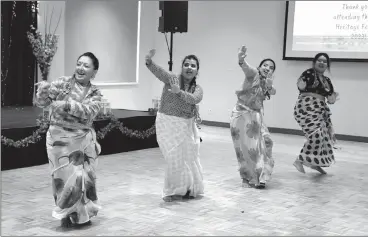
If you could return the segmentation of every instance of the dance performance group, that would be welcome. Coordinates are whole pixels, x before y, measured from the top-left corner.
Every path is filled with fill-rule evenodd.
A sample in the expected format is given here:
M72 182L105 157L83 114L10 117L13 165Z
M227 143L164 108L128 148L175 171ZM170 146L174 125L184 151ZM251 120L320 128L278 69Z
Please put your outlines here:
M99 62L93 53L88 52L79 56L73 76L60 78L56 81L39 83L35 100L36 105L42 108L50 107L50 126L47 133L46 144L52 179L53 194L56 206L52 213L53 217L61 220L62 226L67 227L89 223L91 217L96 216L100 208L96 191L96 168L101 148L96 139L96 134L92 126L93 121L100 111L102 96L98 88L91 83L99 68ZM203 99L203 89L197 82L197 77L200 66L198 58L194 55L189 55L184 58L180 75L176 75L163 69L152 60L156 50L151 50L145 58L146 67L164 84L161 98L161 102L156 119L156 134L159 147L166 162L163 196L164 201L169 202L183 198L193 198L204 193L203 174L199 156L200 139L197 123L199 119L198 105ZM261 189L266 187L266 183L270 180L275 163L272 154L273 142L264 120L263 103L277 93L273 83L276 64L272 59L264 59L256 69L245 61L247 48L243 45L238 53L239 65L246 76L241 88L235 93L238 99L230 118L230 129L243 186ZM329 167L334 160L333 149L334 130L330 118L331 114L328 105L335 103L337 96L330 79L324 75L325 70L330 68L330 59L326 53L318 53L313 60L313 67L303 72L297 83L300 94L295 106L294 113L295 119L301 127L307 140L293 165L304 174L304 165L325 174L323 167Z

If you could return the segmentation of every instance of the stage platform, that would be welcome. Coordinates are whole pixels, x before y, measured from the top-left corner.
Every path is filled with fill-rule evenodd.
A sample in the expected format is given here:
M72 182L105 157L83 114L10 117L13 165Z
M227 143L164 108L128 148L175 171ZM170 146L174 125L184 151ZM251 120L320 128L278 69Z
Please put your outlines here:
M32 134L38 128L36 120L42 112L41 108L28 106L30 107L4 107L1 111L1 132L3 136L16 140L22 139ZM10 147L2 144L1 149L1 170L6 170L40 165L48 163L48 160L45 146L46 140L44 134L41 140L35 144L31 144L27 147L21 148ZM131 151L157 147L156 134L145 139L131 138L124 135L116 128L106 134L103 139L98 140L102 148L101 155L105 155ZM119 120L126 127L133 130L143 131L148 129L154 125L156 116L144 111L138 111L119 109L113 109L112 112ZM94 126L97 131L105 126L110 122L107 120L99 120L94 122Z

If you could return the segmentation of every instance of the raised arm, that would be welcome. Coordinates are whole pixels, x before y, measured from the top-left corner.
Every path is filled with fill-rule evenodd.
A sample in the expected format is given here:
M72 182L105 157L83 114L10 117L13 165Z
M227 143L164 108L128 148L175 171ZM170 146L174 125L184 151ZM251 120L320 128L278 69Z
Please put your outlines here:
M161 81L166 84L169 84L169 81L172 76L169 72L165 71L164 69L153 62L152 58L155 54L155 50L153 49L149 51L149 52L146 56L145 61L146 59L146 65L149 70Z
M239 65L242 69L245 75L248 80L253 80L255 76L258 72L257 69L256 69L252 67L246 62L245 57L248 55L246 54L247 48L243 45L240 49L238 53L238 63Z
M152 61L150 63L146 64L147 68L161 81L166 84L169 84L169 80L172 76L171 74L167 72L161 67L156 64Z
M192 104L198 104L202 101L203 97L203 89L198 85L196 85L195 91L192 93L187 92L182 90L181 89L179 93L176 94L183 100L187 103Z

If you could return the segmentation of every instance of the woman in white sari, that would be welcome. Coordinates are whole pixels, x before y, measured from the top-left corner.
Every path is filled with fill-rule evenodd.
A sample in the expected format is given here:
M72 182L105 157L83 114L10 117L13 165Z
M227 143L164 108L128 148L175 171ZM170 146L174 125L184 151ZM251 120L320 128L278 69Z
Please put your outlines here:
M156 132L158 144L167 164L164 183L163 196L164 201L169 202L173 201L176 197L183 198L181 197L193 198L203 193L204 188L203 181L202 169L199 158L200 137L196 123L198 116L196 105L200 103L203 97L203 89L196 83L196 79L199 67L199 63L198 58L194 55L189 55L185 57L182 63L182 69L181 74L177 76L166 71L151 60L156 51L152 49L146 57L146 66L158 79L164 83L160 106L156 119Z

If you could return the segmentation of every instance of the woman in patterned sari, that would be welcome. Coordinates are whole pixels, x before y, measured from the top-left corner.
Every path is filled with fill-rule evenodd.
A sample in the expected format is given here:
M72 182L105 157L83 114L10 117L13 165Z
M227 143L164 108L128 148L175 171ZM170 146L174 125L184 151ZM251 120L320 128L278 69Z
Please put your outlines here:
M72 77L62 77L50 83L46 82L37 83L39 84L35 101L36 105L42 108L50 107L50 126L47 133L46 144L52 180L53 194L56 206L51 215L60 220L63 227L70 227L74 225L90 223L90 218L96 215L100 208L98 201L96 190L96 174L97 158L101 150L96 138L96 134L92 126L93 121L100 110L100 104L102 96L97 87L91 84L90 80L94 78L99 67L99 61L92 53L88 52L82 55L78 58L75 72Z
M152 49L146 57L146 65L151 72L164 84L160 106L156 119L156 132L158 144L166 162L165 176L163 194L163 201L170 202L177 198L193 198L203 193L204 188L202 170L199 157L200 138L196 122L198 115L196 105L200 103L203 97L203 90L196 82L197 75L199 68L199 63L198 58L194 55L188 55L183 59L181 74L177 76L166 71L151 60L156 51Z
M334 90L334 88L330 79L324 75L325 70L330 68L330 61L329 56L325 53L318 53L313 60L313 67L304 71L298 80L297 85L300 93L294 109L294 117L300 126L307 139L299 155L295 161L294 164L298 171L305 173L303 165L315 170L316 170L322 174L327 174L321 167L329 167L335 160L333 152L333 145L335 137L333 128L330 117L331 116L331 112L327 104L334 104L338 95Z
M263 105L263 101L270 98L270 95L274 95L276 92L272 85L274 80L271 79L276 67L275 62L271 59L266 59L262 61L257 69L250 66L245 60L247 48L243 45L238 54L239 64L245 74L245 79L240 90L236 92L238 100L231 114L230 122L231 134L239 166L239 171L244 187L253 187L261 189L265 187L267 181L270 180L274 165L274 161L272 157L272 150L273 142L264 121Z

